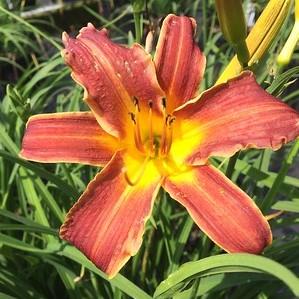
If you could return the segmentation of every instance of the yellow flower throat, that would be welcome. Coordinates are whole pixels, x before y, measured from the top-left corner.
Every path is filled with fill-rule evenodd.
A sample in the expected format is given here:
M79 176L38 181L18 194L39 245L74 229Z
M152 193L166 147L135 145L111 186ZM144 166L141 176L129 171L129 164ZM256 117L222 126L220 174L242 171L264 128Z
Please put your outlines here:
M126 161L126 169L124 172L125 178L129 185L134 186L142 179L146 169L149 165L153 165L158 171L160 175L165 176L174 172L176 168L171 158L170 153L173 137L173 124L175 120L175 117L167 113L166 106L166 100L162 99L161 111L154 110L152 101L148 101L148 110L146 106L140 107L138 99L134 97L134 112L130 112L129 114L133 127L133 133L130 137L129 146L129 154L130 158Z

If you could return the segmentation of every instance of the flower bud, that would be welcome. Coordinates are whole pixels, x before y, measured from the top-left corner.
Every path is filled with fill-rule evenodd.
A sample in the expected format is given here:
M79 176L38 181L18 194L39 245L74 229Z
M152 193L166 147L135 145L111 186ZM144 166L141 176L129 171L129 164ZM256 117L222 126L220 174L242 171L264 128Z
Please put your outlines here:
M268 49L272 43L277 34L286 18L287 17L292 0L270 0L250 32L246 40L249 52L250 59L248 63L249 67L259 62ZM237 75L242 71L243 67L238 61L237 57L234 57L225 69L219 78L216 83L217 84L225 82L229 79Z
M249 54L245 40L247 35L247 28L241 0L216 0L215 3L218 17L221 29L226 39L234 48L236 52L238 59L242 65L247 65L249 58Z
M282 66L286 65L290 62L291 58L299 39L299 0L295 0L295 22L292 30L283 48L277 58L277 63Z

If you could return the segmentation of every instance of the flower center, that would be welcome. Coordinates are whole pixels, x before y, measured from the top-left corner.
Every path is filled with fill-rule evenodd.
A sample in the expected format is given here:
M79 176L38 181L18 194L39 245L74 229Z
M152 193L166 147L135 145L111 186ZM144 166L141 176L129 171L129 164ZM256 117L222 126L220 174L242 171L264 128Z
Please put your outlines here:
M166 113L166 100L164 97L162 100L162 115L156 115L153 110L153 102L151 101L148 102L148 110L145 114L141 112L138 100L135 96L134 98L135 111L129 113L134 126L134 142L135 146L138 150L140 152L150 159L157 158L165 158L168 154L171 148L173 132L173 123L176 118L171 115ZM162 124L160 123L157 124L157 122L162 122Z

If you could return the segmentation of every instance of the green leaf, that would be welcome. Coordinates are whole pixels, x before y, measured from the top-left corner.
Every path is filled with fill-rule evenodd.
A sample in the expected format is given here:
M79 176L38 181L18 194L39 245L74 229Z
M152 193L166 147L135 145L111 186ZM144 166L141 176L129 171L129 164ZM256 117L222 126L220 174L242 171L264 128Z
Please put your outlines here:
M106 274L101 271L91 262L78 250L74 247L67 245L63 246L61 251L57 252L57 254L62 255L82 265L99 276L110 282L111 285L118 288L130 296L135 299L151 299L152 297L146 293L132 282L120 274L116 275L113 279L109 280Z
M6 217L13 220L24 224L29 226L33 226L37 225L37 226L50 229L49 227L43 226L28 218L23 217L17 214L18 213L13 213L9 211L4 209L0 209L0 216Z
M261 281L266 279L269 280L265 274L251 273L222 273L200 278L200 282L195 296L201 296L205 294L222 290L236 286L239 286L250 282ZM194 288L189 288L189 289L178 294L173 297L173 299L189 299L192 292Z
M19 93L17 89L9 85L8 84L6 90L8 98L10 99L13 107L16 113L24 123L26 123L31 113L31 109L30 102L29 100L22 97Z
M280 210L284 211L293 212L299 213L299 198L296 198L291 201L279 201L274 204L271 208L276 210Z
M194 262L190 262L183 265L175 272L173 273L157 287L154 296L156 299L169 298L174 295L177 291L182 289L191 280L197 278L204 277L208 275L232 272L249 272L264 273L275 277L285 283L290 288L294 295L299 296L299 279L288 269L282 265L266 257L242 253L238 253L234 254L224 254L210 257Z
M299 150L299 139L293 143L293 144L289 152L284 160L283 159L282 165L276 178L271 188L266 195L262 202L261 207L262 211L267 211L271 206L272 205L276 195L279 191L280 187L284 181L288 171L292 164Z
M46 34L41 31L35 27L31 25L31 24L24 20L20 17L13 13L7 10L3 7L0 4L0 11L2 12L13 19L21 24L22 24L27 27L35 33L43 37L55 47L59 50L61 49L61 46L57 43L50 37Z
M48 249L44 249L38 248L27 243L23 241L21 241L17 239L4 234L0 233L0 243L6 246L21 250L29 252L38 253L51 253L55 252L55 247L54 249L50 248Z
M5 298L0 291L0 298L3 299L7 298L8 299L14 298L31 299L45 299L45 297L40 293L32 286L24 273L18 273L15 268L7 269L4 267L0 269L0 287L2 291L6 291L11 295ZM13 295L17 297L9 297ZM22 294L21 296L20 298L20 294Z
M26 160L22 159L7 152L2 150L0 150L0 157L2 157L14 163L17 163L22 166L32 171L38 176L47 180L55 184L59 189L62 192L69 196L73 198L78 198L79 194L76 189L75 189L71 186L64 180L63 180L58 176L53 174L37 164L35 164Z
M13 297L2 292L0 292L0 298L5 299L17 299L17 297Z
M268 92L273 95L278 96L283 92L287 85L290 85L289 81L295 76L298 75L299 71L299 65L288 70L283 73L278 75L273 81L271 85L267 88L267 92ZM295 82L290 82L293 83Z
M192 218L188 215L187 214L186 220L181 230L178 235L178 237L176 240L176 244L173 261L171 267L172 267L171 270L173 271L177 269L179 265L180 260L183 254L184 247L185 247L192 229L194 222Z
M58 236L58 234L57 230L44 226L36 224L37 225L28 226L30 225L12 224L0 224L0 231L7 230L18 230L26 232L26 231L30 232L39 233L52 234L50 235Z

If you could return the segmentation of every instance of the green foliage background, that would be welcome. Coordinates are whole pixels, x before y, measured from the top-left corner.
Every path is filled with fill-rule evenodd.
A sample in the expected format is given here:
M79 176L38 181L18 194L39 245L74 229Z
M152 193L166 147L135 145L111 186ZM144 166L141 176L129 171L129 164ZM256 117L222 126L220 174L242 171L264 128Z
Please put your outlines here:
M153 297L182 299L197 298L246 298L294 298L299 295L299 178L298 141L289 144L277 152L250 150L240 153L231 179L251 196L267 215L281 209L286 213L270 221L274 236L274 242L265 252L263 256L244 254L225 254L198 230L184 209L161 193L155 204L153 216L147 225L142 248L113 280L107 281L106 276L91 263L77 250L58 238L58 230L66 213L98 170L92 167L72 164L37 164L20 159L18 155L26 121L30 115L46 112L87 110L82 101L82 90L70 79L70 72L60 57L61 42L60 37L63 30L75 33L90 20L98 27L106 27L110 29L113 40L129 45L137 38L143 43L150 25L157 29L161 19L169 13L183 14L195 17L199 26L196 37L207 58L207 67L201 89L210 88L234 54L232 49L224 40L218 24L213 0L194 0L174 1L151 0L145 7L141 1L120 1L75 1L75 6L59 1L65 8L54 12L29 17L23 12L35 9L36 1L1 1L0 5L0 266L0 298L7 299L60 298L148 299ZM282 68L276 64L276 58L292 28L294 18L292 10L265 58L259 62L255 72L259 81L265 89L295 108L299 106L299 92L297 80L299 73L298 61L299 55L296 51L289 66ZM257 18L267 1L244 1L245 8L252 4ZM213 163L225 171L228 164L227 160L213 159ZM6 4L12 4L12 11Z

